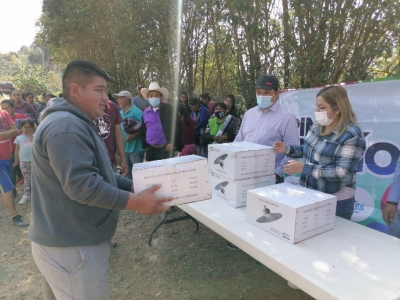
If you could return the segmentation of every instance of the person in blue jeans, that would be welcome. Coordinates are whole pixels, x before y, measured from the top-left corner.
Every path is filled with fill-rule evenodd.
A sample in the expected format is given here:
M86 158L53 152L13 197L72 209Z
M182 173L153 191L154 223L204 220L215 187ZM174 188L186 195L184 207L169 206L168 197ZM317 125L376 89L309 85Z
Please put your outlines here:
M400 238L400 214L397 210L400 197L400 157L397 162L396 168L394 174L393 180L389 194L388 193L387 204L383 210L383 218L386 223L389 227L388 234L398 238Z
M356 181L356 174L366 148L366 143L362 131L357 123L356 118L348 98L346 90L339 86L330 86L320 90L317 94L316 99L315 123L310 129L306 136L304 144L300 146L289 146L282 142L274 142L274 152L283 153L293 158L303 158L304 162L291 160L283 167L283 172L287 174L300 174L300 184L308 188L335 195L337 199L336 215L343 218L350 220L354 209Z
M196 120L195 132L195 136L196 154L203 157L208 158L208 147L207 143L202 143L200 137L204 134L210 117L210 113L206 106L200 105L200 101L196 98L191 98L188 103L191 113L190 117Z
M144 152L141 142L140 135L140 131L135 132L137 133L130 134L124 131L123 122L120 124L124 139L124 144L126 160L128 167L128 173L126 176L127 178L132 179L132 170L133 164L143 162ZM136 105L132 105L131 99L132 97L131 93L127 91L122 91L119 93L113 95L117 97L117 100L121 108L120 113L123 120L127 118L131 118L135 120L140 122L142 118L143 112Z

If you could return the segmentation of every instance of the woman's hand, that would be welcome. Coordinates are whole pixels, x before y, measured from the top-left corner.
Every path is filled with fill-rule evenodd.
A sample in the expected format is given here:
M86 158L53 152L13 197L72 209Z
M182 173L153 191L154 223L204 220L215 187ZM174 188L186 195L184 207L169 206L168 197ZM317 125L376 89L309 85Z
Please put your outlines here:
M283 172L290 175L296 174L300 174L303 172L304 166L304 164L305 163L294 160L290 160L287 162L289 163L284 166L283 167Z
M284 142L275 142L273 145L273 149L275 153L285 153L286 151L286 146Z
M220 136L216 136L215 135L214 140L219 143L223 143L227 141L228 140L228 136L224 135Z

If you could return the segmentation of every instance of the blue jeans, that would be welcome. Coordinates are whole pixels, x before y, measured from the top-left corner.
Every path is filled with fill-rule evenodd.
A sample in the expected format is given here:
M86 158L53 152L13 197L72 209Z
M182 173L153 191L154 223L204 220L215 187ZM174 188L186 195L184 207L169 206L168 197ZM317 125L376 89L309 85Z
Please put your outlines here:
M133 164L143 162L144 154L144 152L134 152L130 153L125 153L127 165L128 165L128 173L126 177L126 178L131 179L132 179L132 170Z
M338 216L348 220L350 220L354 210L355 198L356 197L349 198L351 199L337 201L336 214L336 216Z
M201 156L207 158L208 156L208 145L196 145L196 155Z
M6 193L14 189L15 187L12 182L12 178L11 180L12 175L13 165L13 161L11 160L0 160L0 193Z
M400 209L396 214L396 215L388 229L388 234L395 237L400 238Z

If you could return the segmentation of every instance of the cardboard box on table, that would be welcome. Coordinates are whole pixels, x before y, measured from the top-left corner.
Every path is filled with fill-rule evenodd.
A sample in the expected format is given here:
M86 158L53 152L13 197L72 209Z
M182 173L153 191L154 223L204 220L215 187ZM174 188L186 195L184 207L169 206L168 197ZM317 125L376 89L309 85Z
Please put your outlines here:
M337 200L336 196L320 192L289 183L282 183L267 187L259 188L247 191L246 221L288 242L293 244L330 230L334 228L335 216Z
M246 142L237 142L235 143L210 144L208 150L208 163L209 171L222 175L232 180L244 179L274 174L275 164L275 154L272 147Z
M249 178L245 179L235 180L230 179L224 176L213 172L209 172L209 176L210 184L211 191L216 198L222 201L235 208L246 206L247 190L271 185L275 184L276 178L275 174L271 175L256 177Z
M161 160L134 164L132 171L132 177L135 193L139 193L151 186L157 184L162 184L161 188L154 193L157 195L175 198L172 201L164 203L164 205L171 206L208 199L212 197L209 184L208 174L207 159L196 155L188 155L190 156L177 157Z

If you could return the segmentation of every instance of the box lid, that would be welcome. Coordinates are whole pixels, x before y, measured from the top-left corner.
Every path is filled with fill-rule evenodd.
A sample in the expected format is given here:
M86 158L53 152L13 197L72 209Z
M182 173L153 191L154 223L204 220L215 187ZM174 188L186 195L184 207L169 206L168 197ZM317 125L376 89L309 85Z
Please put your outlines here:
M271 149L273 148L268 146L247 142L235 142L233 143L214 144L210 145L210 148L213 147L223 150L234 152L240 152L258 150Z
M271 200L276 201L285 205L296 208L307 205L312 204L331 199L336 199L336 196L317 191L288 183L283 183L249 190L248 192L264 197Z
M195 155L189 155L187 156L175 157L167 159L153 161L149 162L137 163L133 165L132 171L142 170L145 169L157 167L161 167L174 165L184 163L199 161L203 160L207 166L207 159L203 157Z

